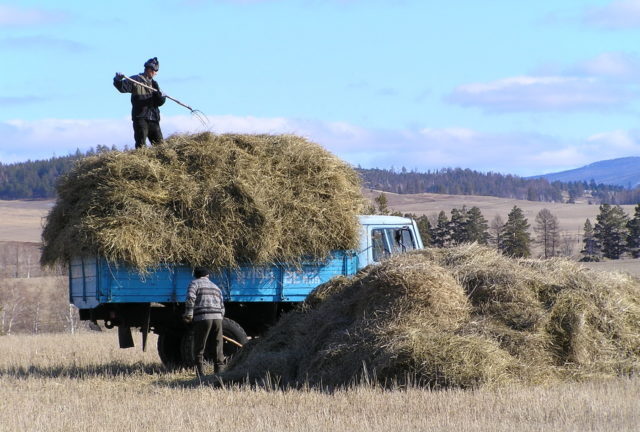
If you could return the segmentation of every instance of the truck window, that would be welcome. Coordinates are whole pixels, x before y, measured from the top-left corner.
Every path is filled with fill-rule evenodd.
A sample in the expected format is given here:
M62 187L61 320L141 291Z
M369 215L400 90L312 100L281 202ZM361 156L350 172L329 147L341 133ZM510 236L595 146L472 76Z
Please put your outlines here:
M371 244L373 257L373 261L377 262L390 255L390 253L386 239L385 233L383 229L373 229L371 232Z
M401 252L399 253L410 251L416 248L412 233L409 229L394 229L393 237L394 241L394 251Z
M415 243L412 236L411 231L405 228L388 228L384 230L387 237L388 244L392 245L391 248L391 253L394 254L403 253L415 249Z
M373 261L377 262L392 254L397 254L416 249L416 245L411 230L404 228L385 228L383 229L373 229L371 233Z

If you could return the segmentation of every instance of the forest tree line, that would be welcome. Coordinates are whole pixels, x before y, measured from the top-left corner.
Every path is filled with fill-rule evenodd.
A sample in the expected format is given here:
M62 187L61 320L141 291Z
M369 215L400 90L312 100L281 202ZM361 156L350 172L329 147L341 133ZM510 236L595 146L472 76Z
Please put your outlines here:
M369 169L357 168L365 186L372 189L400 194L431 193L457 195L476 195L544 202L572 203L579 199L595 204L607 203L612 204L640 204L640 187L633 189L626 189L621 186L598 184L592 180L588 182L550 182L544 178L529 179L507 174L489 172L483 173L469 169L451 168L425 172L409 171L404 168L398 171L394 169Z
M550 182L545 179L528 179L512 175L489 172L483 173L467 169L453 168L423 172L389 169L369 169L357 168L365 187L383 191L403 194L422 193L432 193L458 195L478 195L546 202L573 202L580 199L596 204L640 204L640 188L626 189L620 186L597 184L593 181L587 182ZM107 151L116 150L115 147L99 146L84 153L77 150L75 154L42 160L31 161L9 164L0 164L0 199L8 200L19 199L51 199L56 197L55 186L58 178L68 172L78 159Z
M25 199L51 199L56 197L56 185L58 178L71 170L77 160L89 156L108 151L115 150L115 147L99 146L84 153L77 150L74 154L46 159L8 164L0 164L0 199L6 200Z

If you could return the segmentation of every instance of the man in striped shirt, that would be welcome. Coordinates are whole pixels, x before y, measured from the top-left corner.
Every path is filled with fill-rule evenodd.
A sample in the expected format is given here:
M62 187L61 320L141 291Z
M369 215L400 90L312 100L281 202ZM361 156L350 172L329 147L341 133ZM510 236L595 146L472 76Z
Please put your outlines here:
M209 270L203 267L195 267L194 272L195 279L188 286L185 308L184 318L187 323L193 322L194 352L196 359L196 371L201 377L204 373L204 355L207 339L210 334L213 336L215 357L214 362L214 370L216 374L221 371L224 361L222 323L225 311L222 291L218 286L209 280Z

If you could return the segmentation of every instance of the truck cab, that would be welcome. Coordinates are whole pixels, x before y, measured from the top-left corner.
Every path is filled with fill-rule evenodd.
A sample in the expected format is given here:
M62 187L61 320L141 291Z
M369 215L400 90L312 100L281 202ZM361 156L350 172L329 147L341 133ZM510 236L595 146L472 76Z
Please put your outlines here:
M389 256L414 250L423 248L422 240L420 236L416 223L411 219L402 217L394 216L369 215L359 217L361 229L360 242L360 249L358 252L358 269L362 269L368 265L377 263Z
M223 328L225 336L224 355L231 355L251 337L257 337L276 321L282 313L290 310L305 299L314 288L338 275L352 275L368 265L375 265L389 256L424 248L417 226L412 219L395 216L373 215L359 217L360 229L360 242L358 250L336 250L324 260L306 260L296 263L276 263L264 266L245 265L238 268L220 270L209 276L224 292L226 312ZM69 270L70 302L79 308L81 320L102 321L107 328L118 326L120 346L126 348L134 345L130 329L137 328L141 329L143 350L149 332L157 333L160 358L167 365L185 365L191 361L189 327L181 320L187 288L192 278L192 267L183 264L165 265L142 274L123 264L110 263L100 257L77 257L70 261Z

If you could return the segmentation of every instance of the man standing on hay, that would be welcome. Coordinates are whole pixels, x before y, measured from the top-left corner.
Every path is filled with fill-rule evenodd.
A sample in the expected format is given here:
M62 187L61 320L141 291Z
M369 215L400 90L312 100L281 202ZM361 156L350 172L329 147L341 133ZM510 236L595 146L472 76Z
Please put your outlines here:
M196 371L199 376L204 376L204 355L207 339L210 333L214 335L215 349L214 372L217 373L222 371L224 361L222 323L225 311L222 292L220 288L208 279L209 273L208 268L198 267L194 269L194 279L188 287L185 308L184 321L193 324L194 353L196 358Z
M160 89L158 83L153 79L159 69L159 63L156 56L144 63L144 72L127 78L122 73L116 73L112 84L122 93L131 93L132 112L132 116L135 144L136 149L146 146L146 141L148 137L152 145L160 143L163 139L162 132L160 126L160 114L159 107L165 103L166 98ZM136 85L137 81L144 85ZM149 87L156 89L152 91Z

